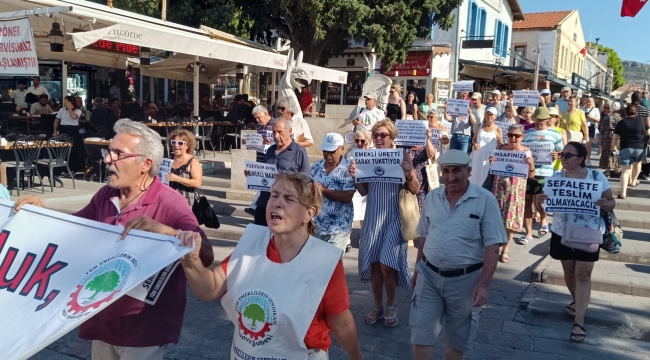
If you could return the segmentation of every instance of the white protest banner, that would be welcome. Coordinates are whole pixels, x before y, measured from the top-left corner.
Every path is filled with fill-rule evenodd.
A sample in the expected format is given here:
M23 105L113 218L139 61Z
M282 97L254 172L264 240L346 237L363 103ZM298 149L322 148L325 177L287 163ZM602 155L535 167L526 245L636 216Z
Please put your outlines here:
M536 90L521 90L517 91L512 91L514 96L513 101L514 106L525 106L523 107L532 106L536 107L539 103L539 92Z
M263 138L262 134L256 133L247 133L242 135L244 140L245 140L245 146L247 150L255 150L258 152L264 152L264 149Z
M127 295L141 301L154 306L155 304L162 293L162 290L175 270L181 263L177 261L164 268L159 272L153 275L129 291Z
M494 150L493 155L496 159L490 166L490 174L506 176L527 178L529 166L525 161L527 157L527 153L523 151L505 150Z
M401 167L403 159L403 149L353 149L353 158L356 163L356 172L355 179L357 183L376 182L387 182L400 184L404 182L404 173Z
M532 156L534 160L534 165L549 165L553 163L553 159L552 154L554 148L554 144L550 142L526 142L525 145L527 147L531 150Z
M440 138L441 134L441 129L431 128L429 128L430 134L430 141L432 142L433 146L437 148L441 146Z
M247 189L252 190L269 191L278 173L277 166L274 164L269 164L249 161L245 161L245 170L251 172L247 177Z
M137 230L131 231L124 241L120 239L123 228L27 205L8 220L0 232L0 278L5 282L0 293L0 316L5 320L0 331L0 344L3 359L21 359L29 357L75 328L126 294L143 281L192 250L181 246L177 238ZM0 200L0 208L11 207L12 203Z
M454 82L452 86L454 91L459 92L473 92L473 90L474 80L466 80L462 81Z
M171 172L173 160L167 158L163 158L158 173L159 180L163 183L167 185L169 185L169 180L166 179L166 175L170 173Z
M394 142L395 145L408 146L424 146L426 143L427 135L428 121L416 120L396 120L396 127L398 131L398 135Z
M39 75L38 64L35 44L33 38L30 21L28 17L21 19L0 21L0 75L10 76L23 75Z
M452 116L467 116L468 114L469 100L455 99L448 99L447 102L446 113Z
M549 196L544 203L546 212L576 214L600 216L600 207L595 205L596 201L602 197L603 187L602 182L579 179L547 177L545 183L543 190L545 194Z

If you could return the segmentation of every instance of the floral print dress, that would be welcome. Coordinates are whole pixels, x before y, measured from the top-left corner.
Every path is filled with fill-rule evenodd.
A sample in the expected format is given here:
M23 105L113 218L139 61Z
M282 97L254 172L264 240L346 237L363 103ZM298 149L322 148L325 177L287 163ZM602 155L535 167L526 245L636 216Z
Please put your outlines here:
M491 192L495 195L500 208L505 228L512 231L521 231L523 224L524 216L526 185L527 182L525 178L495 175L495 178Z
M423 207L428 190L428 184L426 172L426 168L428 157L425 145L416 150L413 150L413 148L405 148L405 151L411 156L415 173L420 184L420 188L416 196L417 198L420 214L422 211Z

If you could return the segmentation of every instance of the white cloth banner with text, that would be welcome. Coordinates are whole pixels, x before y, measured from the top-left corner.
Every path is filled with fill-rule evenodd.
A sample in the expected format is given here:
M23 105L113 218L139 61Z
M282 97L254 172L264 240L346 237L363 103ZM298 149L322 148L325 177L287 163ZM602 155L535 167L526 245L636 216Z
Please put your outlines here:
M517 91L513 91L514 98L513 99L513 104L516 106L522 106L526 107L530 106L537 107L539 103L539 92L535 90L519 90Z
M38 75L39 71L35 44L33 38L32 30L29 17L21 19L0 21L0 75L10 76L23 75Z
M247 188L250 190L269 191L278 173L276 164L269 164L257 162L245 161L245 170L250 172L247 178Z
M503 176L527 178L529 166L525 161L528 155L525 151L503 150L494 150L493 155L496 160L490 165L490 174Z
M447 101L446 114L453 116L467 116L468 114L469 100L455 99L448 99Z
M398 131L398 135L394 142L395 145L402 146L423 146L426 144L427 136L428 121L424 120L396 120L396 127Z
M0 295L0 317L4 320L0 333L0 347L3 359L23 359L29 357L72 330L127 293L133 288L192 250L181 246L176 238L137 230L131 231L124 241L119 239L123 228L27 205L14 216L11 202L0 200L0 222L4 222L0 236L0 274L0 279L8 279Z
M356 170L355 179L357 183L378 182L403 183L405 179L401 164L403 160L403 149L354 149L352 157L356 163Z
M544 201L545 212L574 214L600 216L600 207L595 205L596 201L601 198L603 190L603 186L602 182L579 179L550 177L546 179L543 191L549 198Z

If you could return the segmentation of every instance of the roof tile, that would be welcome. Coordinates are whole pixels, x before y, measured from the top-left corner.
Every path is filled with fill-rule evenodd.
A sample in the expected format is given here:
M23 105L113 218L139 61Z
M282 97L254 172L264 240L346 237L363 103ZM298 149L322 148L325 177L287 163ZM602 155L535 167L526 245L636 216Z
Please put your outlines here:
M533 13L524 13L524 21L517 21L513 22L513 29L520 30L553 28L559 24L565 17L571 13L569 9L568 11L545 12Z

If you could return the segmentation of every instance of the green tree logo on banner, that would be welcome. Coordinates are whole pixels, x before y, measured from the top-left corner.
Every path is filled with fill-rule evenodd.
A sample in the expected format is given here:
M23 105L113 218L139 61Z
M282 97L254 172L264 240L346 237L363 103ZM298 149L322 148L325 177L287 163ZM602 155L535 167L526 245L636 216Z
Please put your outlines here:
M249 305L245 308L243 315L247 318L252 320L253 322L251 326L254 328L256 327L256 321L259 321L264 322L265 320L265 313L261 306L257 304L254 303Z
M101 292L110 292L117 288L120 278L119 274L116 271L112 270L104 273L96 277L86 285L86 289L96 292L88 300L92 300Z

